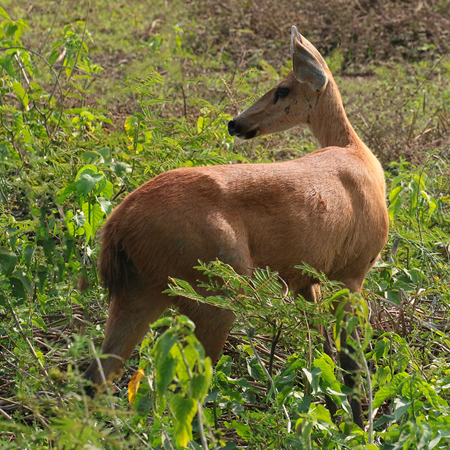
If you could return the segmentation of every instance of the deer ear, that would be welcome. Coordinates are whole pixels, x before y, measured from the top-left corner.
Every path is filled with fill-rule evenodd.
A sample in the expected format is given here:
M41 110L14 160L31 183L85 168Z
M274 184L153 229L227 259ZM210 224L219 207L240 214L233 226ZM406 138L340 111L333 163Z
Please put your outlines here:
M293 70L295 78L300 82L309 84L313 90L320 92L324 89L328 80L324 67L326 64L321 56L314 46L298 33L297 29L293 25L292 29L291 40L291 49L293 64Z

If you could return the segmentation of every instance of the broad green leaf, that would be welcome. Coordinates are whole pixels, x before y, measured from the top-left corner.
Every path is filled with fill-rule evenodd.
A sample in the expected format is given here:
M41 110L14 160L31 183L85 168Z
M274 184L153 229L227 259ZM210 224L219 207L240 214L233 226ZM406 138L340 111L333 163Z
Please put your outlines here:
M83 224L83 228L85 231L85 238L87 243L90 242L92 235L93 237L93 232L91 223L87 220L85 220Z
M19 82L15 80L12 84L12 87L18 98L23 104L26 110L27 109L28 111L28 106L29 100L28 95ZM23 125L23 120L22 123Z
M322 372L320 368L318 367L314 367L311 371L307 368L303 368L302 370L311 386L315 395L318 393L320 379L319 378Z
M406 412L407 412L410 407L412 403L409 399L408 399L404 397L400 398L395 398L394 401L394 417L397 422Z
M392 415L382 415L374 424L374 428L380 427L381 426L387 423L395 421L394 420L394 416Z
M77 181L77 192L80 198L81 198L83 202L86 197L96 186L103 178L104 180L104 174L99 173L92 175L84 171L80 176Z
M113 194L113 187L112 183L108 180L107 180L105 176L105 182L102 186L102 190L97 193L97 195L108 199L112 199L111 198Z
M102 197L99 197L98 200L101 211L107 215L108 215L111 213L112 209L113 208L110 200L106 198Z
M252 377L254 380L261 381L266 381L267 377L263 369L259 363L256 357L252 357L247 360L247 368L248 372Z
M313 363L314 367L317 367L321 369L321 377L329 383L336 381L336 378L334 372L335 366L331 358L327 354L323 353L320 358L316 358Z
M173 329L168 329L159 337L157 341L154 349L155 357L157 364L161 363L169 354L174 344L178 341L178 337L175 333Z
M101 208L101 204L97 203L91 205L86 201L82 206L83 211L91 228L90 232L94 238L97 230L102 224L104 221L104 213ZM86 222L84 226L86 230ZM87 241L89 240L87 237Z
M159 396L165 396L166 391L169 386L172 382L174 378L176 371L178 361L169 355L161 361L157 362L156 380L157 392Z
M113 168L114 171L118 177L123 177L126 173L130 173L131 171L131 166L128 164L124 162L119 162L115 164Z
M11 295L17 299L24 301L27 297L27 293L31 290L31 283L29 279L24 275L15 271L8 279L11 286Z
M59 196L58 199L59 203L63 203L66 198L72 193L77 191L77 183L75 182L70 184L65 188L63 190Z
M0 270L3 275L8 276L13 272L17 262L17 256L12 252L8 249L3 247L0 247Z
M8 20L8 21L12 21L11 20L9 16L6 12L1 6L0 8L0 16L1 16Z
M35 244L26 244L23 251L25 263L28 267L31 263L31 260L33 256L36 246Z
M23 127L21 130L21 134L26 144L31 144L32 142L32 137L28 128L27 127Z
M36 317L32 319L32 321L33 325L45 331L47 331L47 327L42 317Z
M134 131L138 125L139 123L138 119L134 116L130 116L125 120L124 127L128 136L131 140L134 136Z
M391 388L390 383L388 383L384 385L380 387L380 388L376 393L373 402L373 407L374 409L379 407L392 393L396 394L396 390L392 391Z
M192 421L197 411L197 404L192 398L185 398L180 394L176 394L170 399L169 404L171 409L176 419L174 426L175 430L175 437L178 444L183 447L186 447L192 438Z
M248 440L252 438L252 433L249 425L234 420L231 422L231 426L236 429L237 434L242 438L246 440Z
M402 205L402 201L399 195L403 188L399 186L392 190L389 198L390 202L388 210L388 214L391 221L394 222L395 215L396 217L400 211Z
M192 397L195 400L202 401L205 396L207 395L209 387L209 381L207 376L201 374L197 374L192 377L191 383Z

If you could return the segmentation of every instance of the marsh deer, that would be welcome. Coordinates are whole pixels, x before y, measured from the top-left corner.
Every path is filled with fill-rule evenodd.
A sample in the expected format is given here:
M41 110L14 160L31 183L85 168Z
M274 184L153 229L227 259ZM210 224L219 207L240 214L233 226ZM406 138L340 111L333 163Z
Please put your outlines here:
M109 292L110 306L102 352L111 355L101 361L102 370L93 362L85 373L86 379L101 385L103 377L117 376L134 349L147 332L149 326L172 304L196 323L196 335L213 361L218 359L235 316L231 311L179 297L170 297L162 293L167 287L169 276L185 280L195 286L202 275L194 268L200 260L206 262L218 259L230 265L240 274L251 275L254 267L268 267L279 272L293 293L315 301L315 281L294 267L304 262L325 273L329 279L341 281L351 292L360 292L366 274L374 263L387 240L388 226L383 170L377 159L359 138L347 119L339 92L332 75L320 53L293 26L291 40L293 71L279 84L228 124L230 134L245 139L285 130L300 124L307 124L323 148L296 160L263 164L240 164L176 169L159 175L130 194L113 212L103 228L99 275ZM347 372L345 383L353 388L356 364L346 351L341 358L341 364ZM363 425L359 401L355 398L351 401L355 423Z

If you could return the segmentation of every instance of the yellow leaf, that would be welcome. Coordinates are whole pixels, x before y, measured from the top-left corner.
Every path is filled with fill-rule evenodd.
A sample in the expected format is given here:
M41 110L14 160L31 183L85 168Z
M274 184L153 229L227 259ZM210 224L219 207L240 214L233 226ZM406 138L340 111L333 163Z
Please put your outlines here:
M134 401L141 381L145 376L144 371L140 369L134 373L130 380L128 384L128 398L129 402L133 408Z

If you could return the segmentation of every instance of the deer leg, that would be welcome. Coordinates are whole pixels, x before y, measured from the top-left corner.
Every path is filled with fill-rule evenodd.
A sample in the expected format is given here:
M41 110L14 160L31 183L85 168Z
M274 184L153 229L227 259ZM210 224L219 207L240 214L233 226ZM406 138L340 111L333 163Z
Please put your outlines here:
M343 329L340 336L341 348L339 355L340 366L344 372L344 384L353 391L356 387L361 369L359 364L354 357L355 351L353 347L347 344L348 335L345 329ZM353 420L359 427L364 428L363 415L360 400L357 394L351 394L349 397L349 402L352 410ZM344 282L345 286L353 293L360 293L362 288L362 282ZM357 333L355 329L351 336L356 341L357 339Z
M113 298L110 305L104 340L101 353L110 355L105 359L101 359L101 369L98 365L98 359L94 360L86 371L84 377L99 386L109 379L120 377L125 361L130 357L135 347L144 337L148 331L150 323L155 322L171 303L168 297L159 293L153 296L143 290L133 293L128 293L122 297ZM91 396L95 393L95 389L88 387L87 391Z
M202 344L205 350L205 355L210 357L214 365L218 359L228 336L229 331L236 318L235 314L229 310L212 305L201 303L186 299L180 299L176 304L181 314L189 317L196 325L195 333L197 338Z
M353 356L354 354L354 349L347 344L347 334L345 330L342 330L340 338L341 344L341 350L339 353L340 366L344 372L344 384L353 391L357 385L358 378L361 369L358 363ZM363 419L363 415L360 400L357 394L352 393L349 397L349 402L352 410L353 420L359 427L364 428ZM352 337L356 340L356 333L352 333Z
M299 293L307 301L316 303L317 299L317 295L320 294L320 287L317 283L298 290L294 293L296 297ZM317 331L321 334L324 339L323 344L324 352L333 359L333 349L330 337L327 328L323 326L318 326ZM329 396L325 395L326 406L329 411L333 421L337 410L337 406Z

